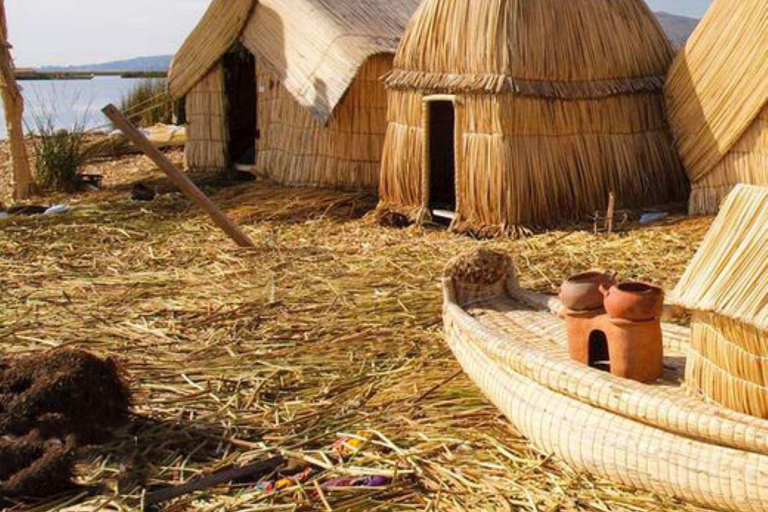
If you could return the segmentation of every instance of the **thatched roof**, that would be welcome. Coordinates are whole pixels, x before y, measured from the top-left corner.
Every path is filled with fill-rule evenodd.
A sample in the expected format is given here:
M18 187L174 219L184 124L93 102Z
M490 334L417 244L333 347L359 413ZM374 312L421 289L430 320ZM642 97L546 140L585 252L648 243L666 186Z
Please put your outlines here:
M712 312L736 319L759 329L768 331L768 187L738 185L724 203L719 215L680 282L670 297L672 303L693 310Z
M188 39L175 59L170 76L171 91L174 96L182 96L193 87L237 39L271 66L275 72L282 76L284 85L297 101L313 111L318 118L326 122L349 87L363 63L371 56L384 53L394 54L409 19L418 6L420 0L264 0L256 2L254 9L247 5L255 0L214 0L202 21ZM245 21L241 17L241 13L253 11Z
M456 92L462 91L513 92L528 95L567 98L601 97L624 93L659 91L674 54L674 50L654 15L642 0L425 0L407 29L395 61L395 70L386 78L389 87L428 89Z
M693 181L700 181L717 165L749 128L768 102L768 2L764 0L715 0L705 17L673 64L669 74L667 90L668 113L679 151Z

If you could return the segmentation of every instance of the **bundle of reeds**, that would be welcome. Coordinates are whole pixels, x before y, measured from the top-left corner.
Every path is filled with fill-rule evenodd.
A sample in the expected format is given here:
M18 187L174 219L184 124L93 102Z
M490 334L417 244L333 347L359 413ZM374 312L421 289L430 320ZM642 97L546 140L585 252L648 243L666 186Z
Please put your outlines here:
M768 419L768 258L768 188L740 185L728 197L721 212L694 259L672 295L673 303L695 311L692 348L687 370L687 384L689 388L733 409Z
M666 87L667 111L678 149L693 184L691 213L714 213L729 191L738 183L768 185L768 120L768 4L763 0L745 0L734 3L728 0L716 0L671 67Z

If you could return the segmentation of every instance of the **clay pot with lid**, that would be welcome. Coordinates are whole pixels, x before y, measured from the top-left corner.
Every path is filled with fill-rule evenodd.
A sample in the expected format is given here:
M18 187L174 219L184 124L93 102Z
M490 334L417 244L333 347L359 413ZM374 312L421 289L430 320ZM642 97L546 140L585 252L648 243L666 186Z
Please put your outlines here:
M610 287L602 285L601 290L604 296L604 306L607 312L612 318L638 322L650 321L661 317L663 311L664 297L664 289L651 284L638 282L627 282Z
M603 308L604 296L600 288L608 289L613 286L615 282L612 277L602 272L593 271L572 276L562 284L560 292L560 300L566 308L572 311L589 311L598 310Z

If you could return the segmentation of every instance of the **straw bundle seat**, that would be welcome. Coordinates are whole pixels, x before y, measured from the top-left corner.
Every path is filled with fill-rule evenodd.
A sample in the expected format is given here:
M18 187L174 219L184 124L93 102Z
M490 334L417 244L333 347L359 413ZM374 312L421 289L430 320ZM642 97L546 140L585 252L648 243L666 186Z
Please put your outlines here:
M488 272L463 273L455 269L475 268L491 258L474 255L459 257L460 264L448 268L444 282L444 323L447 341L466 373L525 436L546 453L553 453L574 467L628 486L668 495L705 506L735 512L768 512L768 421L733 411L690 395L682 385L691 330L673 325L664 324L665 368L662 379L651 385L625 380L570 360L565 325L559 317L563 305L556 299L519 289L515 269L499 272L495 263ZM472 278L485 275L487 279Z
M673 57L673 49L653 14L641 0L426 0L410 22L395 59L394 68L385 79L389 94L389 110L380 188L383 206L404 210L418 217L433 206L434 187L445 167L433 162L433 154L453 152L456 225L545 227L580 219L606 207L610 191L615 193L620 207L629 208L686 199L688 184L665 122L662 92L665 76ZM451 102L455 116L453 136L437 142L432 118L436 102Z
M694 311L692 341L688 357L686 385L692 392L734 410L762 418L768 419L768 187L738 185L728 197L710 232L671 297L672 303Z
M768 3L763 0L715 0L705 17L675 60L669 74L665 93L669 120L678 151L690 176L692 191L689 209L692 214L715 214L728 194L738 183L768 186Z
M284 184L374 191L378 184L380 162L386 128L387 94L379 78L391 70L394 53L408 21L418 5L418 0L291 0L213 0L207 12L175 57L169 77L170 92L177 98L186 97L189 138L187 149L187 165L191 171L223 169L235 163L230 142L240 134L232 132L231 117L241 114L225 82L231 73L227 58L235 48L244 48L253 58L250 65L245 59L242 66L255 66L255 78L250 86L256 94L253 143L255 172Z

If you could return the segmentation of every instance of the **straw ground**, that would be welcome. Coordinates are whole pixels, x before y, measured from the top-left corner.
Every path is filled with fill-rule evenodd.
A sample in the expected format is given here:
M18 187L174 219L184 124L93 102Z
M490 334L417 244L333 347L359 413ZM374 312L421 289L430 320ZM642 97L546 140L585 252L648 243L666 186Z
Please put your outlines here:
M253 251L238 250L180 195L166 195L150 204L129 202L130 179L159 177L147 161L134 157L101 165L111 189L74 198L76 209L71 216L4 221L0 228L0 349L4 354L37 352L56 346L77 346L119 358L132 376L138 412L131 427L77 469L83 490L42 503L34 510L133 510L140 506L143 488L182 482L198 474L282 451L327 468L313 481L268 495L245 483L217 488L176 501L169 510L381 510L472 511L476 510L581 511L699 510L664 498L638 493L574 472L549 454L541 453L521 438L465 377L442 339L439 278L444 263L458 252L482 244L515 252L524 285L549 292L568 274L600 265L620 272L624 277L651 279L670 287L678 280L711 220L684 220L598 239L586 230L556 232L521 241L478 242L428 228L384 229L365 216L376 200L364 196L312 190L281 189L263 182L222 189L210 181L205 187L257 242ZM327 477L372 474L392 476L392 484L382 488L322 489ZM356 455L339 463L326 448L345 433L370 438Z

